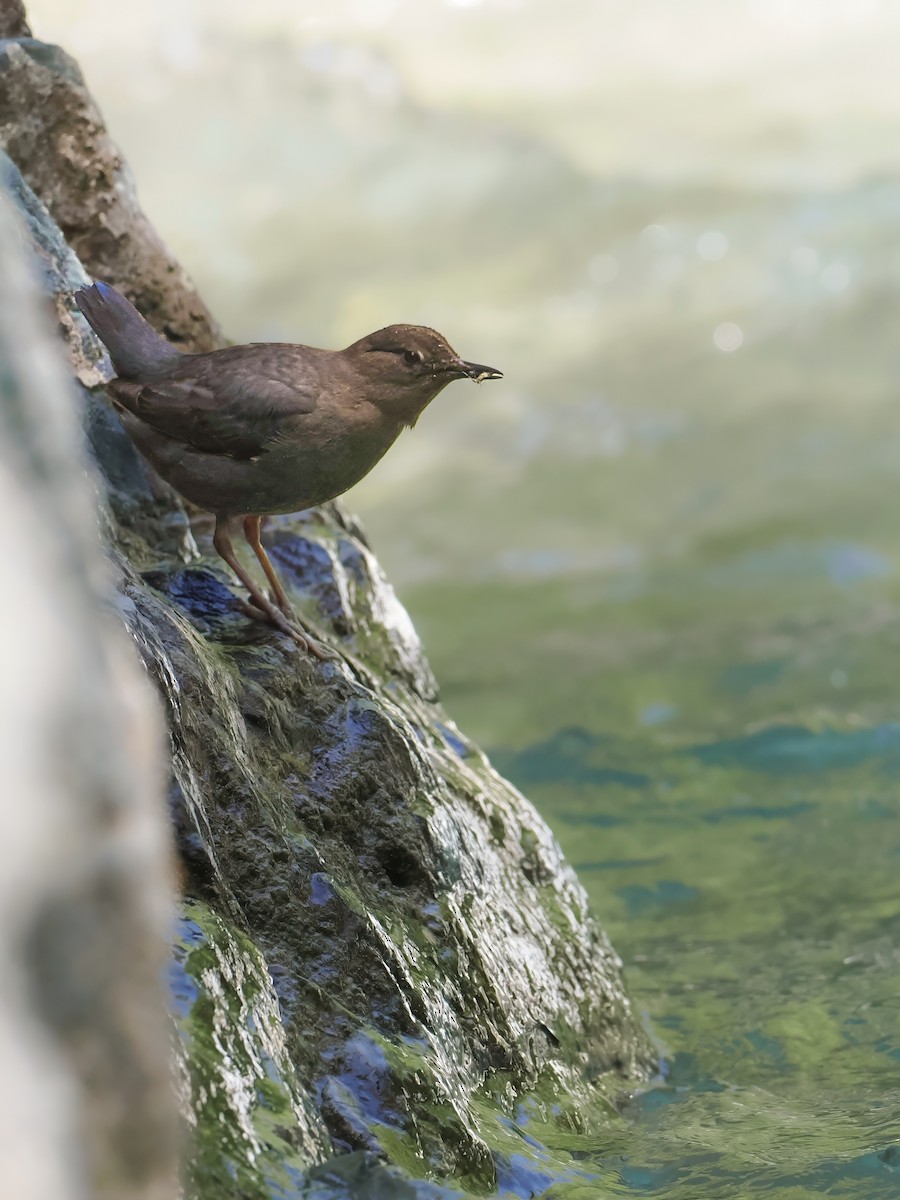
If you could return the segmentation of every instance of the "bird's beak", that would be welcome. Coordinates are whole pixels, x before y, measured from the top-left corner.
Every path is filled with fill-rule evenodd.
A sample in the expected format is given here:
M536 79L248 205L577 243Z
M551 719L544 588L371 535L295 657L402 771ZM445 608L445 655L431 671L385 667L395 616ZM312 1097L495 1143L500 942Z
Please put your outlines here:
M455 363L456 368L462 375L471 379L478 384L487 379L498 379L503 377L502 372L490 367L460 360Z

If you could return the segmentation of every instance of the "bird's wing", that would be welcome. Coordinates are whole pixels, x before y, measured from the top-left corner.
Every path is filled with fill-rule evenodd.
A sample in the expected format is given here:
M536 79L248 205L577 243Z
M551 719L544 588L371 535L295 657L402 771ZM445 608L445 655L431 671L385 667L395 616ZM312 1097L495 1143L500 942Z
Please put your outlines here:
M164 377L143 382L115 379L108 387L113 398L131 413L163 435L205 453L227 455L241 459L253 458L278 436L286 423L315 409L319 391L317 371L294 352L298 347L268 345L234 347L205 354L183 356Z

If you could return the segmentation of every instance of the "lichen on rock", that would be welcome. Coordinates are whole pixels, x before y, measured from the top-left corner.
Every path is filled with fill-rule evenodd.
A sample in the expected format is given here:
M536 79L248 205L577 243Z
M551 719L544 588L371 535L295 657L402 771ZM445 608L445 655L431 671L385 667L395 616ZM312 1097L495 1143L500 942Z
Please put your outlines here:
M160 328L195 346L215 341L214 326L137 210L132 191L118 208L107 203L125 169L74 66L57 50L25 39L0 43L0 137L28 182L7 162L3 175L69 348L86 436L100 479L98 499L120 616L160 693L171 737L170 806L180 864L184 920L172 967L182 1037L180 1084L194 1134L186 1171L190 1194L199 1198L309 1196L490 1194L525 1168L548 1186L557 1177L509 1117L531 1103L562 1124L644 1078L653 1058L623 989L619 961L587 907L585 894L543 820L444 713L418 638L357 525L336 506L270 521L265 537L292 599L340 655L336 662L315 662L277 632L247 620L211 543L209 521L193 519L136 455L101 387L109 371L102 348L72 308L71 292L91 271L123 285Z

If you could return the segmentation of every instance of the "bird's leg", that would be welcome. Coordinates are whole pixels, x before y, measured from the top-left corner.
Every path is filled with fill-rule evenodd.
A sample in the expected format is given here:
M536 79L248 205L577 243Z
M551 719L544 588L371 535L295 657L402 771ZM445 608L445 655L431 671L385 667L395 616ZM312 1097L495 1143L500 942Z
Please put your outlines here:
M293 639L303 649L319 658L324 657L318 646L305 636L297 626L291 623L285 615L254 582L242 566L236 556L231 539L229 518L217 516L213 543L217 552L231 569L249 593L250 603L245 607L252 610L251 615L259 614Z
M262 518L258 515L245 516L243 523L244 536L260 563L272 588L275 600L279 608L289 619L296 620L294 612L273 565L260 539L261 523Z
M245 537L260 563L272 588L276 602L280 610L290 621L292 625L301 629L307 645L308 651L321 659L328 659L336 656L305 629L294 612L274 567L260 539L261 522L262 518L257 514L244 517L243 526Z

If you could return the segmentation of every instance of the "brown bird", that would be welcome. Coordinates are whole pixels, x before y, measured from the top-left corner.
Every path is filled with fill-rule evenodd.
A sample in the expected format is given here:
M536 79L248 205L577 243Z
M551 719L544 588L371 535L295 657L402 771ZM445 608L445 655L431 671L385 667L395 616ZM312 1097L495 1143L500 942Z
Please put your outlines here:
M362 479L445 386L460 377L479 381L503 377L496 369L463 361L438 332L421 326L395 325L374 332L339 352L288 343L256 343L195 354L183 353L157 334L127 299L107 283L99 282L75 292L76 304L107 349L117 376L107 385L129 436L158 473L189 501L215 515L214 547L249 593L248 613L269 621L319 658L330 657L301 627L260 539L261 516L301 511L336 498ZM271 597L255 583L236 557L231 537L233 521L243 517L243 531L271 586Z

